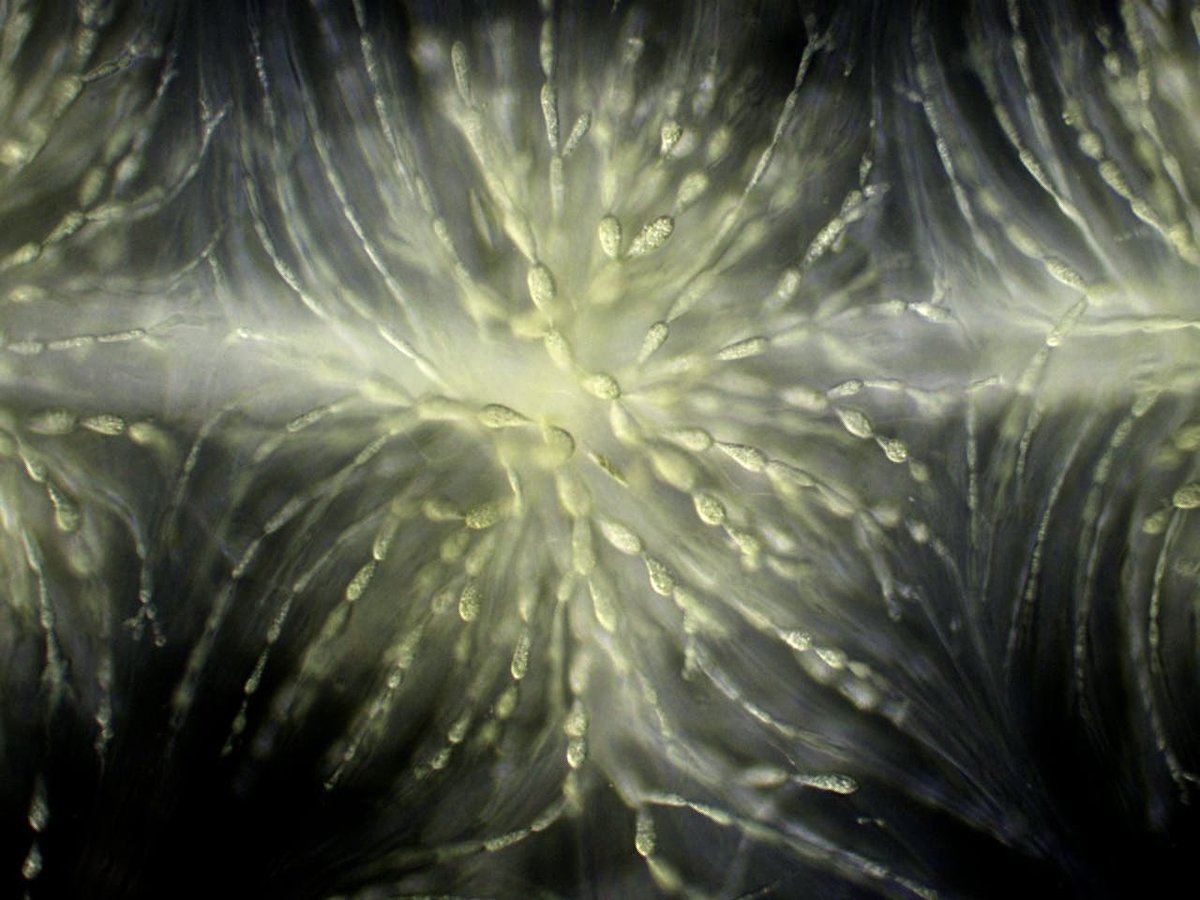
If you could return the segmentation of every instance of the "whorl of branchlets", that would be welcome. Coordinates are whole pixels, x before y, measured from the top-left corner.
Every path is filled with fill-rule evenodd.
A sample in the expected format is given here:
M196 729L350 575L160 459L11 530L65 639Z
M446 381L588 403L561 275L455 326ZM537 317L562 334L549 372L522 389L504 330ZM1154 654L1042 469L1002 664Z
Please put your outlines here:
M971 3L651 3L99 2L10 2L0 12L0 895L17 897L890 896L1132 895L1190 873L1197 839L1200 376L1200 12L1189 4L975 0Z

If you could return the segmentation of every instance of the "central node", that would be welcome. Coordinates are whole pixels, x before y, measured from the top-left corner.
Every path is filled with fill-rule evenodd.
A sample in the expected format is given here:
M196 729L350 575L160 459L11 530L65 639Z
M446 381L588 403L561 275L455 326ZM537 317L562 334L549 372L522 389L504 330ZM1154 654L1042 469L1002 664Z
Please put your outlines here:
M609 424L609 404L621 398L621 388L616 378L604 372L591 372L580 366L566 337L555 329L547 329L539 336L500 335L480 342L473 353L464 355L453 379L461 398L484 403L479 422L496 433L495 438L505 463L520 465L527 462L553 467L567 461L579 447L601 448L613 439Z

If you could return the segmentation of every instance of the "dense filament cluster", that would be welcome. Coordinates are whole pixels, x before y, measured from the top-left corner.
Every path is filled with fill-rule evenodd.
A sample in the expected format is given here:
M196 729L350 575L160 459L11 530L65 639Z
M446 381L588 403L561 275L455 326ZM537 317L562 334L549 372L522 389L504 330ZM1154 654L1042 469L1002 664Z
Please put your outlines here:
M1200 14L1185 4L975 2L951 16L932 4L624 4L463 5L251 2L220 12L202 3L74 2L0 5L0 253L0 894L180 897L242 879L247 896L987 896L1031 885L1103 895L1185 867L1200 765L1197 618L1200 495L1196 280L1200 259ZM1113 848L1152 862L1131 874Z

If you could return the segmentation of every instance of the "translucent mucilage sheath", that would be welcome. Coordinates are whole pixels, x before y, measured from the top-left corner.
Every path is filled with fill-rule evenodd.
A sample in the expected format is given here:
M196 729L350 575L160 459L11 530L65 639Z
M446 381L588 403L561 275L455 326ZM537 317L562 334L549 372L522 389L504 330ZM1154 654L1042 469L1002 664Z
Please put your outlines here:
M17 898L828 897L1158 896L1193 874L1200 824L1200 7L1170 0L906 2L497 2L1 0L0 5L0 896Z

